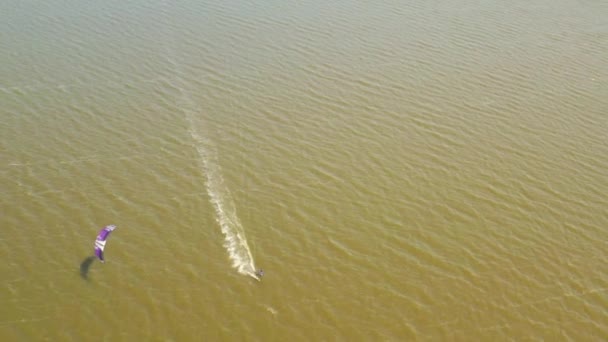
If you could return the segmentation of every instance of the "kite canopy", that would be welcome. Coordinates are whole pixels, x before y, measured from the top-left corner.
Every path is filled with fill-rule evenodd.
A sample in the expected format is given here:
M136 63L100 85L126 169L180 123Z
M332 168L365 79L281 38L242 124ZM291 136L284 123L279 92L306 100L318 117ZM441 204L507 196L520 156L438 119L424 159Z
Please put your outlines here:
M98 258L100 260L103 262L105 261L104 259L103 252L105 248L106 241L108 238L111 232L117 228L115 225L108 225L103 228L99 233L96 239L95 244L95 254Z

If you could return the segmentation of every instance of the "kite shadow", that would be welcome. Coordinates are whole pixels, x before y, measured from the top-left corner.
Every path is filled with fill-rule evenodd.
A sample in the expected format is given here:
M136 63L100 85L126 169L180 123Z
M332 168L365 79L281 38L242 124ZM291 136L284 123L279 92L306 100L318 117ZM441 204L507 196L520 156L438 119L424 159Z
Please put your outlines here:
M89 256L83 260L80 265L80 275L83 279L88 280L88 273L90 268L92 264L95 260L95 256Z

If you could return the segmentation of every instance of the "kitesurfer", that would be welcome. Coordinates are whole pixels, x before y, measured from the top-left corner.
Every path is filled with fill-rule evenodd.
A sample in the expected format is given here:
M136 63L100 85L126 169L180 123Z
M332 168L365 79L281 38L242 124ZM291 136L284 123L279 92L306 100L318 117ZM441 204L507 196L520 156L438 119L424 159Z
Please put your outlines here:
M261 278L264 274L264 273L263 269L258 269L260 270L256 271L256 273L255 273L258 278Z

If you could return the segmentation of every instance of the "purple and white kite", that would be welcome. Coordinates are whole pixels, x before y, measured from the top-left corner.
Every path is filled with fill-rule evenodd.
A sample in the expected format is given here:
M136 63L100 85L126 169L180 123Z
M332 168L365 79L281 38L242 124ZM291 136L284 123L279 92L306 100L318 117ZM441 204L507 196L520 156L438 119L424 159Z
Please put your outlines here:
M95 244L95 255L102 261L100 262L105 262L103 254L106 242L111 232L117 228L115 225L108 225L103 228L99 233L96 239Z

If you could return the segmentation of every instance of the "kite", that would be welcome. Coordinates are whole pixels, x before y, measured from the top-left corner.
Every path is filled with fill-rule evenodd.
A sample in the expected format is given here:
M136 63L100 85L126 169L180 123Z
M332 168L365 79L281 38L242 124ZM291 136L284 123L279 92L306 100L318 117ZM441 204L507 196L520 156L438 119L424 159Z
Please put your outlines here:
M97 257L102 263L105 262L103 253L105 248L106 242L111 232L117 228L115 225L108 225L103 228L99 233L95 241L95 248L94 250Z

